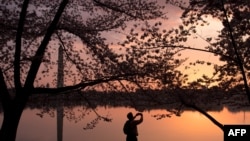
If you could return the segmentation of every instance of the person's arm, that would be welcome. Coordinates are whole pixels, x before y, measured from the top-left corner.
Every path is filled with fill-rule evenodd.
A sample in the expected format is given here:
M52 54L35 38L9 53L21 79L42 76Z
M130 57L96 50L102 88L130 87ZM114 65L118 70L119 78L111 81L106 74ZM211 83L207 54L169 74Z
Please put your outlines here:
M137 113L135 116L135 117L139 115L140 115L140 119L139 120L135 120L135 123L138 124L142 123L143 121L143 114L141 113Z

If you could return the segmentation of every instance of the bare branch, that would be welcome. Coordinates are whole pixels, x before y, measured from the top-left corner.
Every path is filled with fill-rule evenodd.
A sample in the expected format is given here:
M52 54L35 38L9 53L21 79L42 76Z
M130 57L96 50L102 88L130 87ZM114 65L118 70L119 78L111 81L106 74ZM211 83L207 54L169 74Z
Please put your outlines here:
M231 41L231 42L233 46L234 51L237 59L236 64L238 64L238 66L241 72L243 78L245 90L246 94L247 94L249 103L250 103L250 90L248 84L247 77L245 71L240 55L239 55L237 47L236 42L233 35L233 30L229 22L229 19L227 15L227 12L224 6L224 0L221 0L222 5L222 9L224 13L224 15L226 19L226 23Z
M27 77L25 84L25 87L33 87L33 84L36 77L36 75L40 66L44 54L47 46L49 42L52 35L56 29L56 27L63 12L65 8L68 3L68 0L63 0L60 5L58 10L53 20L48 28L43 40L42 40L41 44L38 49L35 55L35 56L37 59L32 60L32 63L29 71Z
M21 88L20 73L20 61L21 49L22 39L21 41L24 25L26 15L29 2L29 0L25 0L23 3L22 9L20 15L20 17L17 30L16 39L15 57L14 64L14 76L15 88L17 89Z
M75 85L62 87L58 88L34 88L32 92L34 94L40 94L45 93L52 94L56 94L67 91L79 89L83 89L89 86L94 86L94 85L106 82L117 80L126 80L126 76L127 77L138 75L139 74L123 74L125 75L110 76L112 77L99 79L86 81L85 82L81 82Z
M211 53L225 57L231 60L236 61L233 57L223 54L216 52L211 51L203 49L190 47L186 46L178 45L161 45L163 46L159 46L144 48L147 49L152 49L166 47L175 48L179 48L193 50L205 52Z
M224 131L223 128L224 130L223 126L224 128L223 124L222 124L219 122L205 111L200 108L194 104L189 103L184 100L184 98L183 98L179 95L180 100L185 106L190 107L196 110L205 116L217 126L223 131Z
M93 0L97 5L98 6L105 7L114 11L125 14L135 19L136 19L140 17L135 17L137 16L130 14L132 13L129 13L126 11L120 9L116 7L114 7L110 5L108 5L97 0Z

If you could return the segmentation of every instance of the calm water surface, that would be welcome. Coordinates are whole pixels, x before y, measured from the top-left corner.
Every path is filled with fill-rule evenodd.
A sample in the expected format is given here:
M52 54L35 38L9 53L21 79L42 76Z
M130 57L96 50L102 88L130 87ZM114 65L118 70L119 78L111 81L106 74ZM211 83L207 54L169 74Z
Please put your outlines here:
M139 135L138 137L139 141L211 141L223 141L223 132L200 113L192 111L184 111L180 117L174 116L170 118L164 118L158 121L153 115L168 113L164 110L150 110L152 111L143 112L144 116L144 122L138 127L139 131ZM122 107L116 108L106 107L99 107L96 109L98 114L111 118L113 122L107 122L100 120L98 122L93 129L84 130L87 124L94 120L96 116L95 112L86 110L81 107L75 107L70 110L65 108L65 110L67 117L64 117L63 122L63 141L125 141L125 136L121 130L126 119L126 114L131 111L131 112L136 113L137 112L133 109ZM57 120L55 111L51 111L51 114L43 114L43 117L39 116L42 110L36 109L26 109L24 112L19 125L17 136L17 141L57 141ZM250 124L250 112L241 112L231 113L225 108L220 112L208 112L214 117L223 124ZM2 115L0 115L0 126L2 121ZM82 114L84 110L85 115Z

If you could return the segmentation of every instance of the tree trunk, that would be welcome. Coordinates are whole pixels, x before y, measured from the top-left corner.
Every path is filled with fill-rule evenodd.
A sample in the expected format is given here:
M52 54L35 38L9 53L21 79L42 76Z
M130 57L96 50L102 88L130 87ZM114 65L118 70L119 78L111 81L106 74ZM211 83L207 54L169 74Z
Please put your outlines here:
M27 99L23 99L24 98L20 99L15 99L10 102L12 103L9 103L8 108L4 108L4 114L2 126L0 132L0 141L15 141L16 137L16 133L17 133L18 126L22 113L27 102Z

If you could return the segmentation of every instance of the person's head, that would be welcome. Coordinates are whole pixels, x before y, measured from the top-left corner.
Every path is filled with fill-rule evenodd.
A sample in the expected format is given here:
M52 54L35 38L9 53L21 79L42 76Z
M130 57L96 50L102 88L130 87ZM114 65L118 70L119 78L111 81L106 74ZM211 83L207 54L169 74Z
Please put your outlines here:
M127 115L127 117L129 120L133 120L133 115L130 111Z

